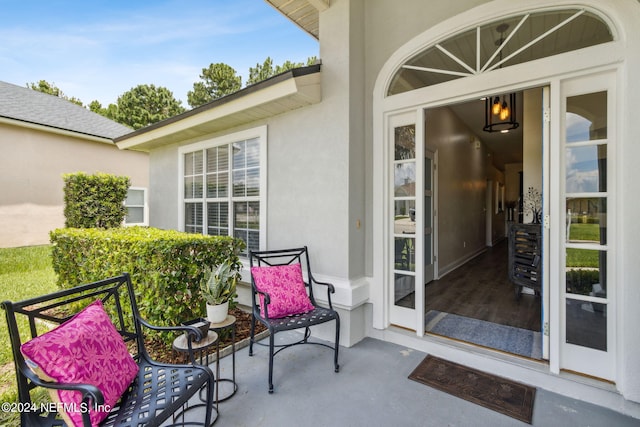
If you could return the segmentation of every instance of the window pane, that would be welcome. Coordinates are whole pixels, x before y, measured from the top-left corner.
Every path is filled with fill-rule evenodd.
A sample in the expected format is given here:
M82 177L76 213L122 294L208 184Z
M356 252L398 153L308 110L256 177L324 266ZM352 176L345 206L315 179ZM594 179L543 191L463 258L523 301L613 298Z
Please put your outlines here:
M504 58L501 68L608 42L614 40L606 22L593 13L585 12L577 16L578 9L566 9L532 13L519 26L523 16L515 16L494 21L480 27L480 68L488 67L487 61L493 57L491 64L496 64ZM459 64L435 46L431 45L405 62L392 79L387 94L392 95L427 86L433 85L475 73ZM476 69L476 61L478 54L476 28L464 30L446 39L438 42L440 46L471 69ZM497 50L506 38L510 38L498 53ZM534 43L529 43L545 33L549 33ZM410 67L421 67L416 69Z
M256 201L252 202L236 202L233 204L234 208L234 236L238 237L245 241L249 250L258 250L260 246L259 243L259 235L260 203Z
M196 177L185 177L185 185L184 190L185 194L185 198L201 198L203 195L202 190L203 192L202 183L202 176Z
M228 222L228 203L213 202L207 204L207 235L229 235Z
M130 224L140 224L144 222L144 208L140 207L127 207L127 211L125 219L125 223Z
M567 97L566 132L566 143L603 139L607 138L607 91L592 93L577 96Z
M602 298L606 298L607 294L606 262L606 251L583 249L567 248L566 253L566 292L574 294L591 296Z
M234 170L244 168L246 167L246 141L241 141L232 144L233 154L233 166Z
M245 145L246 153L246 167L249 168L254 167L258 167L260 162L259 161L259 141L256 137L254 139L246 141L246 147Z
M415 234L416 227L415 218L415 200L396 200L395 203L394 226L394 234Z
M246 196L259 196L260 172L258 168L247 169L246 180Z
M401 274L395 274L394 279L394 304L398 306L415 309L415 277Z
M228 196L228 172L224 172L212 173L207 175L207 198L222 198Z
M185 161L184 169L185 171L185 175L191 175L202 174L203 170L203 151L197 151L192 153L186 153L184 157Z
M415 125L408 125L395 128L394 133L395 160L406 160L415 158Z
M215 172L224 171L228 170L228 153L229 149L227 145L223 146L215 147L207 149L207 173Z
M234 223L236 229L252 229L256 230L259 229L259 218L260 202L234 202Z
M185 232L202 233L203 231L203 213L202 211L203 207L201 203L185 203Z
M242 197L246 195L246 179L245 170L234 170L233 175L233 197Z
M607 243L607 199L603 197L601 198L567 198L566 202L567 216L566 234L568 242L576 243L577 242L597 243L603 245Z
M566 192L570 193L589 192L607 192L606 180L607 170L606 166L607 162L607 145L597 145L595 146L569 147L566 150Z
M416 172L415 162L410 162L406 163L395 164L394 171L394 195L397 197L411 197L415 196Z
M396 270L415 271L415 238L409 238L395 237L395 253L394 258Z
M566 342L572 344L578 345L603 351L607 351L607 304L587 302L573 299L566 299Z
M130 189L129 189L127 193L127 196L125 204L128 206L143 206L144 204L144 190Z

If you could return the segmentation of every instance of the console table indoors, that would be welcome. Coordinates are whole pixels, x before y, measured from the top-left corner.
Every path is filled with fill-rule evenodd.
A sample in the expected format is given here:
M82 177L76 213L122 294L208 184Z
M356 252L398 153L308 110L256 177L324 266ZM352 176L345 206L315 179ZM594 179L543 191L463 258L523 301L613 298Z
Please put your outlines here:
M524 287L534 290L536 296L540 294L542 282L542 224L532 224L510 223L508 233L508 273L510 281L515 285L515 298L519 299Z

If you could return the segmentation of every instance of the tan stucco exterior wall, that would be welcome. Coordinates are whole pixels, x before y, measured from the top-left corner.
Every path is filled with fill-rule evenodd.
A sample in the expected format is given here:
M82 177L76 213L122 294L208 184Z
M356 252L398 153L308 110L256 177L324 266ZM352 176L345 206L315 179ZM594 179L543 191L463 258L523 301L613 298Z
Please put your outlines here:
M1 123L0 131L0 247L12 247L45 244L49 242L49 231L64 226L63 205L63 173L82 172L90 173L101 172L129 176L133 187L149 188L149 166L148 154L131 151L121 151L114 144L101 142L19 126Z

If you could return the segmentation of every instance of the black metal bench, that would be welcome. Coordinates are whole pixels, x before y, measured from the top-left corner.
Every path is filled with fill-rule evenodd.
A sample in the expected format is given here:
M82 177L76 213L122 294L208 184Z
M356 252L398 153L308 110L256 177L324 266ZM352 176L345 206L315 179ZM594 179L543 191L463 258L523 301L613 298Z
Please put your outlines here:
M325 346L334 350L334 372L339 372L338 354L339 348L340 321L339 314L333 309L331 295L335 290L333 284L316 281L312 276L307 248L306 246L301 248L250 252L250 266L269 267L300 264L302 272L306 273L307 279L304 285L313 308L312 310L279 318L269 317L269 308L271 297L268 293L260 291L256 286L255 279L253 272L251 278L253 297L252 306L252 316L249 347L249 356L253 356L253 343L262 344L255 340L255 328L256 320L264 324L269 329L269 393L273 393L273 357L281 350L299 344L313 344ZM309 327L335 320L335 341L333 346L318 342L309 341L311 332ZM302 328L306 331L301 340L291 343L279 345L275 345L275 336L278 332ZM327 294L328 308L320 306L316 303L313 293L313 284L327 287ZM261 311L260 297L264 298L264 315Z
M105 404L101 390L90 384L69 384L45 381L41 379L29 368L20 350L21 345L43 330L43 325L55 325L64 323L92 301L101 300L116 329L123 338L139 368L137 376L105 419L101 422L100 426L128 426L190 425L211 426L217 417L214 413L214 375L208 367L199 365L181 365L161 363L152 360L144 345L144 330L186 332L194 339L201 339L201 332L195 327L181 326L173 328L153 326L142 319L136 304L134 291L129 275L125 273L119 276L18 302L5 301L1 305L5 309L15 365L18 390L19 408L30 408L20 414L22 426L67 426L56 411L56 405L37 405L33 403L30 392L37 387L61 390L76 390L82 392L82 405L87 408ZM82 413L84 426L90 426L89 412ZM187 412L197 407L201 410L191 413ZM170 418L173 424L162 424ZM191 415L200 418L191 421ZM27 322L17 320L23 317Z

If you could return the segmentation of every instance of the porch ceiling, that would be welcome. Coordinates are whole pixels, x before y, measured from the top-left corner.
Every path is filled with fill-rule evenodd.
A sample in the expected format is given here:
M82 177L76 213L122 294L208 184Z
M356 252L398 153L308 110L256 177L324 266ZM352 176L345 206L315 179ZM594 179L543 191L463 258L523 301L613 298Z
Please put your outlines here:
M115 140L119 149L129 149L148 152L152 149L181 141L186 141L293 110L320 102L321 98L320 75L320 64L292 70L219 99L164 121L133 132Z
M289 19L316 39L319 39L319 13L329 7L329 0L265 0Z

